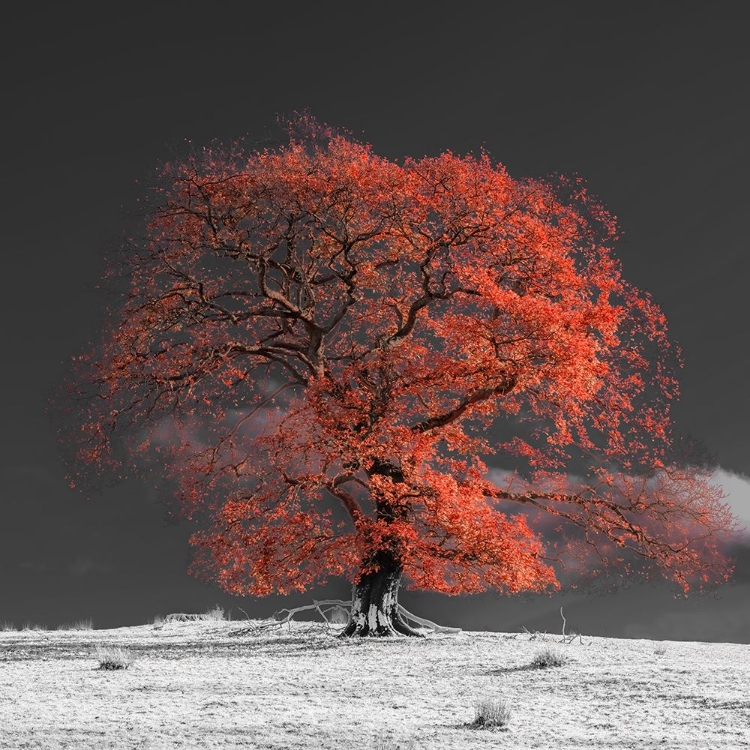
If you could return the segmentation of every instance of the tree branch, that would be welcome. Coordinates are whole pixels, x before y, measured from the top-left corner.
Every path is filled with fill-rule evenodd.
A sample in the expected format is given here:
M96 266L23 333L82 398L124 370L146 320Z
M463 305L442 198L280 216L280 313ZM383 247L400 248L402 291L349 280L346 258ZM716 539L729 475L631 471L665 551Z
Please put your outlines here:
M441 427L456 421L473 405L491 398L506 395L515 387L516 381L516 377L511 377L502 384L497 386L479 389L466 396L457 407L441 415L429 418L423 421L418 423L411 428L413 432L425 432L429 430Z

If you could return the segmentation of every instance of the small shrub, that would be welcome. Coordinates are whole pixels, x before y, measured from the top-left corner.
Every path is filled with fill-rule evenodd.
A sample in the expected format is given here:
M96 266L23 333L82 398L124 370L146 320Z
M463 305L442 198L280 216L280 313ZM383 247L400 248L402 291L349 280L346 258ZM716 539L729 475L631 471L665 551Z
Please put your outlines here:
M566 657L559 652L553 649L546 649L536 654L531 663L531 667L539 669L543 669L553 667L559 667L564 665L566 661Z
M157 615L153 618L152 625L159 627L163 626L163 625L165 621L164 616L160 615Z
M654 654L657 655L662 655L666 654L667 650L665 647L661 646L656 648L655 647Z
M224 621L227 619L226 615L226 611L217 604L213 609L208 610L205 614L201 619L213 621Z
M97 647L97 658L99 661L99 669L106 670L119 670L128 668L133 662L132 654L128 650L121 647Z
M511 715L511 710L509 705L504 699L483 698L476 703L475 708L475 718L471 726L482 729L499 728L504 728L508 725Z

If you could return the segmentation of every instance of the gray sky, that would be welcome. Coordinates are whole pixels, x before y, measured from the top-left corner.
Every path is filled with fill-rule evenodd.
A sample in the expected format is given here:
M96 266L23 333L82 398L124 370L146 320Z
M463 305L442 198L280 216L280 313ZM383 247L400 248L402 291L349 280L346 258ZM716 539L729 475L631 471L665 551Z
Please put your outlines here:
M737 3L713 3L710 16L681 4L585 3L488 4L293 2L260 8L254 3L127 5L105 14L63 5L48 14L22 8L4 19L1 48L3 81L3 295L2 424L0 428L3 522L0 526L0 620L57 623L91 616L100 627L143 622L159 612L205 609L216 601L264 616L287 601L235 599L186 576L188 525L164 526L159 501L137 482L126 482L87 502L66 487L52 424L44 417L47 395L62 375L62 365L93 336L103 300L94 289L101 271L101 251L127 227L139 181L147 181L160 161L185 150L184 139L198 143L266 132L278 114L309 108L319 119L348 129L387 157L487 150L515 176L578 172L619 218L625 235L618 248L626 276L661 303L684 354L683 395L676 412L677 428L702 439L718 457L721 479L739 516L750 526L750 407L746 288L750 266L747 236L750 106L746 93L750 58ZM744 551L735 583L717 598L675 603L659 589L635 587L614 597L562 599L582 631L613 635L750 641L750 563ZM404 593L404 603L413 610L465 627L558 629L558 599L514 601L491 595L458 599ZM346 593L346 587L332 582L329 592Z

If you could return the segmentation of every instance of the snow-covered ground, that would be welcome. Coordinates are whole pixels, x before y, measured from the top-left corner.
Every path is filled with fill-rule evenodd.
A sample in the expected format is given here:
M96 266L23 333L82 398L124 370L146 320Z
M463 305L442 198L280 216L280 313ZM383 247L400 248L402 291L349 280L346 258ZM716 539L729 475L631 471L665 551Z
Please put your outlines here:
M415 750L470 750L474 748L611 748L697 750L750 748L750 645L589 638L562 645L559 636L473 632L416 639L340 640L322 627L298 622L259 634L236 634L252 623L234 621L153 625L94 631L0 632L0 747L16 750L38 748L153 750L164 748L352 750L411 748ZM512 713L507 730L471 729L475 704L484 697L501 697L511 705ZM131 667L122 671L100 671L96 651L101 646L124 646L135 656ZM552 647L567 658L563 667L529 669L535 655Z

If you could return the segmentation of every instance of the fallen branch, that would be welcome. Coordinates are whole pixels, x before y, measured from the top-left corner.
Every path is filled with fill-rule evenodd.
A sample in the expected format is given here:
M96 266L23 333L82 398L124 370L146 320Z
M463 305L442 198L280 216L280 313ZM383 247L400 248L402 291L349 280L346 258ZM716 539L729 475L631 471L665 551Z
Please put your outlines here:
M266 630L278 628L291 622L296 614L300 612L314 610L318 612L326 623L327 628L331 628L331 623L325 613L336 607L351 607L351 601L339 600L321 600L323 601L313 600L312 604L302 606L294 608L283 608L275 612L272 617L253 626L236 632L232 635L241 635L261 632ZM321 609L326 606L329 609Z
M526 626L522 626L523 631L529 636L529 640L538 640L547 641L551 640L551 636L545 631L543 633L539 631L530 631Z
M198 622L213 621L214 619L210 614L206 613L201 614L193 613L171 613L164 617L164 623L181 622Z

